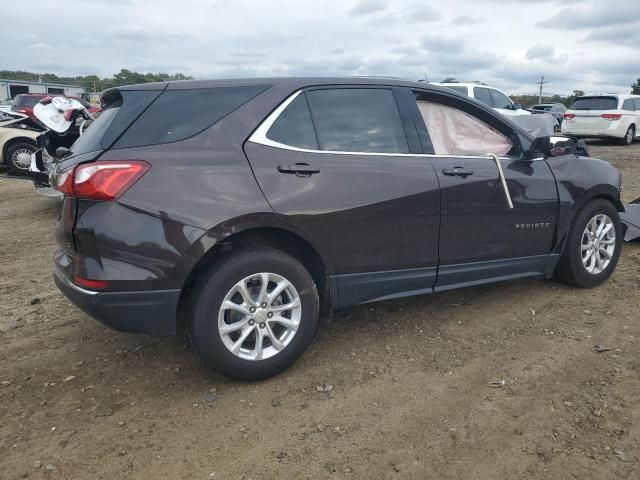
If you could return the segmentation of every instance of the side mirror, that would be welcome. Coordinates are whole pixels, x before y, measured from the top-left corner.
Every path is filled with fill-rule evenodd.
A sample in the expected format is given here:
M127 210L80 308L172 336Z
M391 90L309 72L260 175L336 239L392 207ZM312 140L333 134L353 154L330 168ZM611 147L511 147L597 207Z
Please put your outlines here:
M525 158L531 159L535 158L541 155L545 157L551 156L551 151L553 147L551 141L551 137L547 136L543 136L535 139L532 143L529 149L525 154Z
M518 110L522 109L522 105L519 103L514 103L513 106L513 110Z

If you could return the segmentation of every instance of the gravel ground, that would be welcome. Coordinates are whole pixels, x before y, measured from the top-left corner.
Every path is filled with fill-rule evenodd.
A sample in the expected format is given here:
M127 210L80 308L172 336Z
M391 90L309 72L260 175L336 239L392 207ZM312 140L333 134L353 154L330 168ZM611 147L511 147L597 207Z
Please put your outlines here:
M177 338L154 338L110 331L76 309L57 291L51 279L52 231L59 205L37 196L29 183L0 178L0 478L114 479L429 478L491 479L640 478L640 244L626 244L617 271L605 285L592 290L573 289L553 281L528 280L362 306L338 313L332 325L322 328L310 350L288 372L265 382L247 384L231 382L208 371ZM624 173L626 202L640 195L640 144L628 147L592 142L591 154L611 161ZM593 346L604 345L612 349L598 354ZM505 380L504 387L492 388L488 383Z

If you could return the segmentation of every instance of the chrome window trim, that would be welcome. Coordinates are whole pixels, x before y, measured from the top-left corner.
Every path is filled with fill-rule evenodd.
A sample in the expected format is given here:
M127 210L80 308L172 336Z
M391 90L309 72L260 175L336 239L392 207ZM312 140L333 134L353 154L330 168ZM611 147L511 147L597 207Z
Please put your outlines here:
M248 141L254 143L275 148L303 153L327 154L336 155L384 156L389 157L408 157L439 158L484 159L493 160L494 157L490 154L482 155L454 155L432 154L400 153L374 152L358 152L327 150L311 149L306 149L285 144L273 140L267 137L268 132L278 118L283 112L303 91L302 89L293 93L272 112L258 127L249 138ZM512 158L507 156L503 156L498 159L505 160L511 160Z

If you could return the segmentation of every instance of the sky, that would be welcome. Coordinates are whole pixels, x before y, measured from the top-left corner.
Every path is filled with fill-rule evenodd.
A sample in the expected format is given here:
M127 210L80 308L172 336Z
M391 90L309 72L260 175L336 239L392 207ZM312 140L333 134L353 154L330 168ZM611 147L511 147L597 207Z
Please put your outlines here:
M0 69L75 75L111 76L122 68L143 72L183 73L198 78L277 76L307 76L382 75L439 82L450 76L462 81L480 80L512 94L537 93L540 77L545 76L544 94L567 94L578 88L588 93L628 93L630 84L640 77L640 0L421 0L133 0L32 0L4 4L0 32Z

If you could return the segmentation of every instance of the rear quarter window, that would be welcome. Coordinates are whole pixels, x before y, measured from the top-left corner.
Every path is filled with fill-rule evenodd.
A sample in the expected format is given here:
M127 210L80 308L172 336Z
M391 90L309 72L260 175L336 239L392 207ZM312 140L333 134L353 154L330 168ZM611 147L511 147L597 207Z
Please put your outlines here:
M598 97L581 97L575 100L569 109L574 110L618 110L618 101L617 97L596 96Z
M74 155L108 149L126 129L160 93L160 91L145 90L133 91L114 91L108 94L102 113L89 126L73 145L70 149Z
M622 110L630 111L634 111L635 109L633 99L625 99L622 106Z
M165 91L122 136L113 148L124 148L180 141L198 134L219 121L227 115L269 87L264 85L256 86L220 87L199 89L169 90Z
M468 87L464 86L459 86L445 85L445 87L463 94L468 96Z

